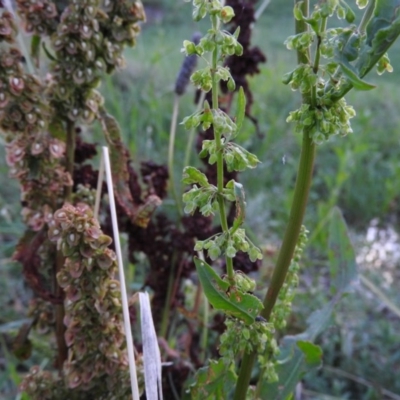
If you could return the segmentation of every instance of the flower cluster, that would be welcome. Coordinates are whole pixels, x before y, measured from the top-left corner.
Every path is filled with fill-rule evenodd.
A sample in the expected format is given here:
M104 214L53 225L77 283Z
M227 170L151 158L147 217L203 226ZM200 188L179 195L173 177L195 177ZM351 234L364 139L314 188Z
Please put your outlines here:
M352 132L349 120L355 116L355 110L342 98L334 99L335 92L348 83L348 80L358 80L351 64L358 56L361 40L354 27L326 29L327 18L335 14L340 18L344 18L350 23L354 20L355 16L351 8L344 2L325 2L315 7L308 19L302 13L300 3L296 3L294 10L295 18L308 24L312 29L289 37L285 42L287 48L296 50L299 54L303 54L305 59L309 59L309 51L316 41L316 56L314 62L300 63L293 71L286 74L283 79L283 83L290 85L292 90L299 90L309 100L298 109L290 113L287 122L295 122L297 133L308 134L315 144L321 144L334 135L344 136ZM366 86L363 90L367 90Z
M11 44L13 43L18 32L17 26L16 25L12 16L9 12L5 11L3 11L0 20L0 41L2 42L4 41Z
M280 290L276 306L275 306L271 315L270 321L276 329L281 329L285 327L287 318L291 312L292 308L292 304L299 281L299 277L298 275L300 268L300 260L307 242L307 238L308 232L304 225L302 226L292 259L285 282Z
M225 320L226 330L221 337L221 342L219 352L225 361L234 360L236 356L242 352L246 353L250 353L254 351L258 354L262 374L270 382L277 380L277 376L275 371L274 364L271 357L278 353L278 346L274 335L275 331L273 323L261 322L256 322L250 325L246 325L243 321L229 319ZM235 346L231 345L235 342Z
M20 386L20 390L25 392L34 400L51 400L67 398L73 400L78 400L80 394L67 393L61 379L50 372L41 370L39 366L35 366L30 369L29 373L25 376L23 381Z
M48 105L43 97L44 87L43 83L33 75L25 73L21 62L22 56L18 49L5 47L0 50L0 129L6 139L7 163L10 168L11 176L20 180L22 191L23 217L28 226L35 231L39 231L51 216L54 207L58 207L57 200L66 187L72 185L71 177L65 170L63 163L65 146L63 142L51 136L48 130L48 120L51 113ZM12 16L7 12L3 12L0 18L0 40L12 43L16 31Z
M314 143L319 144L324 142L330 137L334 135L345 136L353 132L350 123L350 119L354 117L356 113L352 106L347 105L346 100L343 98L329 106L321 106L313 109L309 104L304 104L298 109L289 113L287 120L287 122L295 122L296 125L295 132L300 133L307 132Z
M114 387L109 388L106 381L102 380L97 380L89 392L79 388L72 390L65 386L62 377L48 371L41 370L39 366L33 366L25 377L19 388L28 394L32 400L63 400L67 399L72 400L105 400L128 399L131 397L130 376L128 371L117 371L113 378L120 383ZM140 389L144 387L143 376L143 369L142 360L139 358L138 363L139 379L138 384Z
M125 45L134 45L136 36L139 30L138 21L144 20L144 13L140 2L135 1L85 0L83 1L72 1L61 15L60 22L55 33L51 36L52 44L56 54L56 60L53 66L53 75L50 90L54 106L71 121L81 121L89 123L97 117L99 107L103 102L103 97L93 89L99 85L101 75L105 70L109 73L116 69L124 66L122 51Z
M127 369L126 341L122 321L122 310L120 296L120 286L118 281L114 279L117 266L115 253L107 247L113 242L110 237L103 234L91 210L86 204L81 203L74 207L68 203L54 213L54 219L49 228L49 237L51 241L56 242L66 258L64 267L57 275L58 283L66 292L64 322L67 328L65 335L66 343L69 348L69 358L64 364L64 372L69 388L81 387L88 390L93 383L93 379L105 379L108 385L117 385L115 378L118 371Z
M33 0L16 0L19 13L24 22L24 28L26 32L45 36L51 35L56 29L58 21L57 20L58 12L55 3L51 0L43 0L39 1Z

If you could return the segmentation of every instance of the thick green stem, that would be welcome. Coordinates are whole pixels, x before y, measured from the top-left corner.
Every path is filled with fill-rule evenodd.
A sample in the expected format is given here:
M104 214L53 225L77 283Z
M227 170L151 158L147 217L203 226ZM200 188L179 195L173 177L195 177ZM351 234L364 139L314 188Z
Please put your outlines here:
M217 176L218 202L220 217L220 221L223 232L227 232L229 229L228 225L224 200L222 194L224 186L224 171L223 148L221 133L214 128L214 136L216 144L217 160ZM213 110L217 110L219 107L219 101L218 99L219 95L218 80L216 74L218 62L218 46L216 46L212 54L212 64L211 68L212 80L212 106ZM226 257L227 276L232 282L234 278L233 262L231 257ZM213 29L217 31L219 27L219 21L217 17L213 15L212 20Z
M276 302L280 290L285 280L299 235L304 216L308 198L312 177L315 154L315 145L306 131L303 136L303 143L298 173L289 220L284 237L272 278L266 295L264 301L264 308L261 313L264 318L269 319L273 308Z
M261 313L261 316L268 320L275 304L280 290L285 280L299 235L306 207L312 176L315 153L315 145L306 132L303 137L303 143L294 195L289 220L272 278L266 295L264 301L264 308ZM256 352L244 356L242 362L235 392L234 400L244 400L245 398L251 375L252 368L257 356Z
M298 171L289 219L278 258L268 290L264 300L264 308L261 313L261 316L268 320L269 319L287 274L299 235L304 216L311 183L315 154L315 145L306 131L303 135L302 147ZM245 400L251 376L252 369L257 357L257 353L253 352L244 355L241 365L234 395L234 400ZM308 53L303 52L297 52L298 64L306 64L310 58ZM296 20L295 26L297 34L305 32L308 28L305 22ZM303 15L308 16L309 2L306 0L301 5ZM310 96L304 96L303 102L311 102ZM295 0L296 4L301 0Z

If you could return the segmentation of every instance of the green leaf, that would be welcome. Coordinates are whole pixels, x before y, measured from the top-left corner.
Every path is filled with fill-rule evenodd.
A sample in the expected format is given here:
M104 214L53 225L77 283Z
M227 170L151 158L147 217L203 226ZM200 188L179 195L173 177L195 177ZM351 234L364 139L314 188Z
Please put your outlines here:
M42 45L43 49L45 53L49 59L56 62L58 61L56 57L51 54L47 48L45 42L43 42Z
M62 120L57 118L53 118L49 124L48 129L52 137L65 141L66 137L65 128L63 125Z
M256 297L248 293L244 293L236 288L231 287L229 283L220 278L213 268L205 262L196 257L194 259L197 272L204 291L205 295L210 303L214 308L243 321L248 325L253 323L258 315L263 306L260 300Z
M38 35L33 35L31 41L31 56L33 61L36 68L39 68L40 51L41 37Z
M365 91L370 90L376 88L376 86L366 82L361 79L350 67L345 65L345 63L341 62L340 65L341 69L344 74L348 78L352 85L355 89Z
M305 357L305 362L310 366L320 367L322 360L322 351L320 347L308 341L298 341L297 343L297 347L302 351Z
M211 360L209 365L198 370L195 377L196 381L190 388L191 396L191 400L221 400L230 398L230 393L236 382L237 378L236 374L234 371L234 364L225 364L222 358L217 361Z
M366 7L368 3L368 0L356 0L356 3L359 8L362 9Z
M188 166L184 168L182 182L185 184L194 184L198 183L201 186L205 187L210 186L206 175L194 167Z
M238 107L236 120L237 132L239 132L242 126L244 120L246 107L246 99L243 87L240 87L238 94Z
M400 6L400 0L376 0L376 2L373 15L366 28L366 37L365 44L356 67L359 72L359 76L363 77L375 66L378 61L388 50L397 39L400 34L400 15L398 11Z
M346 224L342 215L342 214L338 208L334 208L331 215L332 215L329 228L329 240L328 253L331 278L332 293L342 292L343 293L347 290L352 287L352 283L357 281L357 267L355 259L355 253L348 234Z
M242 184L238 183L239 182L234 182L234 191L236 203L236 214L235 219L233 225L233 229L236 229L235 230L243 224L245 218L246 212L245 192Z

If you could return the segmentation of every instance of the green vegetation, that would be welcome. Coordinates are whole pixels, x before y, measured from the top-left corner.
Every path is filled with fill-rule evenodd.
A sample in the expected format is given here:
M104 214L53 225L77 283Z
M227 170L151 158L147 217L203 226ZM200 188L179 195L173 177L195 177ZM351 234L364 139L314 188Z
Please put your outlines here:
M395 72L378 77L371 72L367 81L378 86L369 93L353 91L345 96L358 114L352 119L353 132L344 139L336 136L319 146L304 224L310 231L307 244L300 264L300 284L287 325L278 335L298 334L308 328L307 317L331 299L330 271L333 263L327 252L332 221L338 217L333 207L340 208L349 227L357 254L364 254L359 265L359 274L373 285L367 286L363 279L337 306L331 325L317 340L323 351L323 367L306 375L302 382L304 399L400 399L400 383L399 379L400 349L398 345L400 295L396 285L400 277L400 261L398 253L380 264L365 255L365 235L372 219L377 219L381 227L398 226L400 191L400 92L396 89L400 82L400 43L396 42L388 53ZM258 121L258 131L250 120L245 120L236 142L256 155L261 162L255 170L248 170L240 175L240 181L246 189L246 232L265 255L257 281L270 279L286 224L292 198L301 146L301 136L293 133L293 125L286 123L287 114L300 106L301 98L282 82L282 76L296 65L295 52L289 52L283 43L294 30L291 0L273 0L255 26L253 44L257 45L266 53L268 60L261 68L261 73L251 78L254 100L252 114ZM193 24L191 6L172 1L154 1L147 2L149 24L144 24L135 49L126 51L127 68L106 79L100 90L105 98L105 106L120 124L123 140L131 152L133 163L137 168L142 161L151 159L159 164L166 164L175 80L184 56L179 50L184 39L190 38L195 31L207 32L207 23ZM10 321L23 321L27 298L17 299L15 294L23 293L20 267L10 260L15 246L24 229L19 217L20 210L18 184L7 177L8 169L5 163L4 146L0 146L0 301L7 306L0 319L0 333L6 333L3 341L15 335L20 325L10 328ZM20 362L10 353L1 352L0 379L0 395L11 400L17 397L15 386L31 365L51 360L50 346L39 345L28 362ZM182 125L178 125L175 150L175 177L181 176L188 134ZM178 121L193 113L196 107L193 88L188 88L181 102ZM161 205L161 210L174 217L177 213L171 196ZM102 141L100 124L95 124L92 129L95 141ZM136 265L130 265L136 271L149 266L140 257ZM200 161L193 155L190 163L200 167ZM136 279L144 274L137 271ZM34 336L35 345L41 340ZM88 138L92 132L83 132Z

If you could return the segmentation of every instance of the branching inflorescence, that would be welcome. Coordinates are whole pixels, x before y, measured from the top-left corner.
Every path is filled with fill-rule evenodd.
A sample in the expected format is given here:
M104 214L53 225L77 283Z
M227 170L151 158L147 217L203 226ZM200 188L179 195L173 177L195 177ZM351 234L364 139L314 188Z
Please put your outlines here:
M48 323L55 324L58 349L57 367L62 374L57 377L51 373L34 367L21 385L34 399L95 398L127 398L130 388L125 349L125 338L120 320L119 285L113 278L115 263L114 253L107 248L112 239L102 234L88 205L76 204L80 201L94 198L90 188L73 184L74 174L81 160L75 160L76 143L81 144L75 133L81 124L90 124L96 119L101 121L111 148L111 154L122 151L122 157L118 160L120 180L128 181L128 154L117 137L120 129L115 129L110 139L108 129L114 120L104 110L102 97L96 89L103 74L124 66L123 50L126 45L132 46L139 31L138 22L145 19L143 8L139 1L125 0L109 1L91 0L51 1L17 0L17 10L26 31L32 35L32 54L34 65L38 67L44 53L50 61L50 69L45 79L38 78L39 71L25 72L24 57L14 46L18 31L14 17L9 11L0 11L0 39L3 43L0 52L0 129L6 140L7 158L11 176L18 179L21 186L22 216L29 229L21 239L14 257L23 264L25 277L38 296L55 304L55 318L47 317ZM133 207L133 198L128 196L124 201ZM59 249L53 242L60 238ZM46 36L50 38L51 48L47 44ZM36 318L37 325L43 323Z
M226 322L227 330L221 338L220 352L223 357L218 361L212 361L206 369L199 372L196 383L191 389L193 398L207 398L212 395L207 386L203 386L207 374L215 375L215 381L224 375L231 384L235 382L235 360L238 355L256 350L262 353L276 353L276 344L273 337L274 329L272 325L257 317L262 308L261 303L252 293L255 289L255 282L240 271L235 271L233 260L239 250L247 254L252 262L262 258L261 251L249 240L243 227L246 213L245 191L242 185L234 180L225 182L224 171L242 171L248 168L255 168L259 162L257 157L232 141L239 133L245 113L246 103L244 92L242 88L238 91L238 114L235 120L219 108L218 98L220 81L226 82L226 87L232 91L236 86L229 69L223 65L226 58L233 55L241 56L243 49L238 40L239 27L233 34L221 29L221 22L227 23L235 16L232 7L223 5L218 1L194 1L193 17L196 21L210 15L212 26L198 44L184 40L184 50L187 55L196 55L204 58L205 53L211 53L211 60L206 67L194 72L191 77L192 83L201 90L212 93L212 105L205 101L202 109L182 121L186 129L192 129L199 126L206 130L212 127L214 135L213 139L203 141L200 157L208 159L208 164L216 165L217 185L211 184L206 175L195 168L188 166L184 169L183 182L193 187L183 195L186 213L194 213L197 209L204 216L219 215L221 231L209 238L196 243L195 250L199 252L205 251L212 261L222 256L226 259L226 274L222 279L209 264L200 259L195 259L198 274L206 296L213 307L223 312L229 317ZM236 212L233 223L229 227L225 209L227 203L235 203ZM266 375L270 379L274 378L269 359L262 363ZM233 386L220 394L228 395Z

